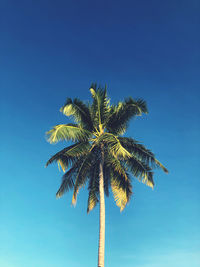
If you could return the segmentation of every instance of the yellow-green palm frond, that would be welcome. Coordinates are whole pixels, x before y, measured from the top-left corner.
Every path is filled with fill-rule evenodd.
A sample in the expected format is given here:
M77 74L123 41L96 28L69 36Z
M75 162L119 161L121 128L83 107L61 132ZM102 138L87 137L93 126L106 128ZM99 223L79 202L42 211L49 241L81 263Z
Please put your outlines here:
M91 146L89 142L78 142L60 151L53 156L47 161L46 166L46 167L54 162L57 162L60 169L60 166L64 173L65 172L69 165L73 163L76 159L87 154L90 149Z
M83 128L88 130L92 132L94 129L92 120L90 114L89 109L89 105L87 105L83 102L77 98L76 97L73 101L71 98L68 98L65 104L60 110L64 115L71 117Z
M168 173L168 170L156 159L154 154L148 149L143 145L139 143L135 140L131 138L125 137L119 137L119 139L122 145L138 159L145 163L145 164L153 166L151 167L153 168L158 167L162 169L165 173Z
M164 167L164 165L156 159L155 160L156 165L160 167L165 173L169 173L168 169Z
M105 143L107 145L110 152L114 157L121 158L129 158L131 157L131 153L123 147L118 137L118 136L115 135L110 133L104 133L99 137L98 141L101 142Z
M82 128L75 124L59 124L61 125L57 125L52 129L46 133L48 138L48 141L51 143L56 143L63 140L78 141L84 141L88 140L88 138L92 136L92 133Z
M152 188L154 187L153 174L152 169L147 165L143 162L138 159L133 155L131 158L127 159L127 165L130 171L134 176L135 177L141 182L142 182L148 186Z
M115 157L114 157L111 155L107 153L106 152L105 159L105 163L104 165L108 168L112 169L115 173L117 176L117 174L121 176L122 177L124 177L122 178L126 180L128 179L126 171L127 171L123 164L123 162L119 160Z
M98 201L97 195L95 190L93 189L92 188L89 192L88 200L87 213L88 213L92 210L93 210L96 205L97 205Z
M99 201L99 182L98 184L99 176L98 178L99 173L98 168L94 168L93 171L93 177L90 177L90 180L88 188L89 192L88 201L87 209L87 213L89 213L96 205Z
M63 159L59 159L57 160L59 171L60 169L61 168L63 172L65 172L67 168L67 166L65 162L66 161L61 160Z
M120 209L120 211L124 211L123 210L129 201L132 193L132 190L131 183L127 174L128 179L126 180L121 177L113 172L111 170L111 178L110 183L111 181L111 187L116 204Z
M147 172L147 174L146 172L142 178L142 183L143 183L152 188L153 189L154 188L153 173L151 172Z
M135 100L130 97L121 102L120 101L117 105L113 105L111 108L111 113L108 121L107 122L106 127L109 132L114 134L121 135L126 131L130 119L136 116L141 116L143 112L144 113L147 114L148 112L147 108L146 103L145 101L141 99Z
M94 123L95 128L99 128L99 132L100 131L104 128L110 114L110 101L107 96L107 91L106 86L103 88L102 89L99 85L98 89L96 84L92 84L90 90L93 100L93 102L90 108L91 113L91 117Z
M69 150L66 152L66 155L73 157L78 157L86 155L90 150L91 148L91 144L88 142L79 142L81 143L76 143L76 145L74 145L71 149L67 149Z
M118 183L113 180L111 180L111 186L113 194L116 204L120 209L120 212L121 210L122 212L125 207L127 203L127 198L126 193L123 189L119 187Z

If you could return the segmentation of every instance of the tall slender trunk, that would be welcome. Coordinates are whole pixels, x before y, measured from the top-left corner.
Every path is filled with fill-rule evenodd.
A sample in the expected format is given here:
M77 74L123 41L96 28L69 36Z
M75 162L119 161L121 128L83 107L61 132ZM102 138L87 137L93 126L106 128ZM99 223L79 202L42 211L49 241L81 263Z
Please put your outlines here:
M105 245L105 208L104 189L104 181L103 172L104 156L102 151L102 158L100 163L99 176L99 187L100 201L100 205L99 224L99 239L98 258L98 267L104 267L104 263Z

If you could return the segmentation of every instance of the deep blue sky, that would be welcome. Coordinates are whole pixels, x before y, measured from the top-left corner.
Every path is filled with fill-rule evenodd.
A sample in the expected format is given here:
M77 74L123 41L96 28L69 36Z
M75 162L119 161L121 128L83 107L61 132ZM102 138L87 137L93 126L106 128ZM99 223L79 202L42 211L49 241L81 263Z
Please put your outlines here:
M140 117L132 122L127 135L138 139L154 152L159 160L169 169L170 173L166 175L160 171L155 172L156 187L153 191L133 179L134 194L128 207L121 214L115 205L111 194L106 203L106 248L105 267L128 267L196 267L200 265L200 181L199 177L200 123L199 101L200 97L200 4L199 0L165 1L134 0L130 1L43 1L27 1L0 0L0 37L1 138L0 239L0 267L65 267L96 266L97 260L98 230L98 207L87 216L86 210L87 202L87 190L80 192L76 208L71 207L71 192L58 201L55 197L62 175L54 164L45 170L44 166L49 157L63 147L64 143L52 146L45 139L45 132L57 124L69 121L58 111L68 97L79 97L84 100L90 99L89 88L92 81L108 85L108 93L114 103L128 96L145 98L149 109L149 116Z

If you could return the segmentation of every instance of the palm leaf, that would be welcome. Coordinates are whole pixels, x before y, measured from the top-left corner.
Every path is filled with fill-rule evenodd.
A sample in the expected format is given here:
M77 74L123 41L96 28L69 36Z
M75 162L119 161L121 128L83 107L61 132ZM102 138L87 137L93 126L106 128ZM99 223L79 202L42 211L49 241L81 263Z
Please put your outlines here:
M93 98L93 103L91 107L91 116L93 120L95 123L95 128L99 128L100 133L101 132L109 115L110 106L109 104L110 100L107 97L107 93L106 86L104 89L100 87L99 86L98 90L96 84L92 84L90 90L91 93Z
M148 149L143 145L138 143L138 142L131 138L125 137L119 137L119 139L121 143L127 150L135 155L138 159L143 161L144 162L148 165L151 164L153 168L157 167L161 168L164 172L168 173L168 170L156 159L154 154Z
M147 107L145 101L141 99L135 100L130 97L123 102L119 102L117 106L113 106L111 110L112 110L112 113L106 126L109 132L119 135L124 133L126 130L130 119L136 116L142 115L142 113L148 113Z
M102 142L107 144L109 152L112 153L114 157L128 158L131 157L131 153L123 147L118 137L119 136L114 135L110 133L105 133L101 135L97 140L100 144Z
M65 173L62 178L62 182L59 189L56 194L57 199L58 198L62 197L63 194L71 189L73 189L74 185L74 183L78 169L79 164L81 164L81 160L77 160L73 165L70 170Z
M138 159L133 155L131 158L127 159L127 165L134 176L135 177L141 182L145 183L148 186L152 188L154 187L153 174L152 169L147 165L143 162Z
M86 141L92 135L91 132L79 127L78 125L74 124L60 124L62 125L57 125L52 128L54 129L52 129L46 133L48 137L48 141L51 143L56 143L63 140L80 141Z
M88 130L92 132L94 130L93 125L90 114L89 110L89 106L87 105L77 98L76 97L73 101L71 98L68 98L65 104L60 110L63 114L67 116L71 116L76 122L80 124L81 127Z
M58 167L61 167L63 171L64 172L65 172L69 165L73 163L75 160L81 156L85 155L89 151L91 146L90 143L86 142L78 142L80 143L75 143L75 144L68 147L60 151L53 156L47 161L46 166L46 167L56 161L58 163Z
M154 154L151 151L141 144L138 143L138 142L131 138L123 137L119 137L119 139L121 143L129 152L134 154L135 157L144 162L148 165L151 164L153 168L157 167L161 168L164 172L168 173L168 170L156 159Z
M96 164L95 166L94 164L90 171L90 180L88 188L89 192L88 200L87 213L88 213L95 207L99 200L99 167L98 169L99 165L100 164Z
M90 151L87 155L85 155L81 164L79 167L78 173L76 179L76 181L74 185L74 190L72 200L72 204L74 205L76 204L77 196L78 193L81 187L85 185L86 182L88 177L89 177L90 170L95 163L96 161L95 145Z
M105 167L110 168L114 171L115 171L116 175L120 175L120 176L124 177L125 180L128 179L127 176L125 167L124 167L122 162L115 157L111 156L113 155L107 154L105 156Z
M127 175L128 179L124 179L120 176L111 171L111 186L113 194L116 204L120 209L121 212L125 207L129 201L132 193L132 189L131 185L130 180L127 173Z

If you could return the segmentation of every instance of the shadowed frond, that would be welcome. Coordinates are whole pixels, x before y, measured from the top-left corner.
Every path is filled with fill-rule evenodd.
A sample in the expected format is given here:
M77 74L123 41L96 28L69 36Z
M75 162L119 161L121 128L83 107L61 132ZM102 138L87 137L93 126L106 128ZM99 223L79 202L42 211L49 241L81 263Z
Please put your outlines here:
M87 213L89 213L96 205L99 201L97 195L96 189L93 188L89 190L88 203L87 209Z
M143 145L138 143L138 142L131 138L123 137L119 137L119 139L122 145L131 153L133 153L136 158L148 165L151 165L153 169L154 168L157 167L161 168L164 172L168 173L168 170L156 159L154 154L148 149Z
M127 158L131 157L131 153L123 147L118 137L119 136L114 135L110 133L104 133L99 137L98 142L102 142L106 144L108 146L108 150L112 153L114 157L118 157Z
M81 127L82 128L86 129L92 132L94 130L92 121L89 110L89 106L88 106L80 100L77 98L76 97L73 101L71 98L68 98L64 106L62 107L61 107L60 111L67 116L69 116L73 118Z
M82 128L75 124L60 124L62 125L57 125L52 129L46 133L48 137L48 142L52 143L56 143L63 140L80 141L84 141L88 140L88 138L92 136L92 133Z
M90 153L89 151L88 154L83 157L83 160L80 166L79 165L79 170L77 175L75 184L74 185L74 190L73 194L72 203L74 206L76 203L77 195L79 191L80 188L86 184L87 178L89 178L91 169L93 165L94 165L97 160L98 154L95 149L97 147L92 147L94 148L90 149Z
M132 174L141 182L145 183L148 186L152 188L154 187L153 174L152 169L147 165L143 162L138 159L134 156L130 157L132 158L127 159L127 165Z
M67 192L72 189L73 189L75 180L78 170L79 164L81 164L82 160L77 160L73 165L70 170L65 173L62 178L62 182L60 187L56 194L57 199L58 198L62 197L62 195L66 192Z
M91 93L93 98L93 102L90 111L91 109L91 115L92 119L95 124L95 128L99 130L101 133L101 131L104 126L104 125L108 118L110 109L110 104L109 106L110 101L107 97L107 93L106 86L104 89L100 87L99 86L98 90L96 84L92 84L90 90ZM97 128L101 127L100 128L100 129Z
M99 200L99 164L97 164L92 167L90 171L90 179L88 188L89 192L88 200L87 213L88 213L95 207Z
M129 122L132 117L142 115L142 113L148 113L147 107L145 101L141 99L135 100L130 97L123 102L119 102L118 105L114 106L111 107L112 113L106 125L106 126L109 132L119 135L124 133L126 130Z
M105 167L112 169L115 173L115 175L120 175L121 177L125 177L122 179L128 179L127 175L126 170L123 165L123 162L122 162L115 157L111 156L113 155L107 154L105 156Z
M129 201L132 194L132 188L131 183L129 178L128 173L126 174L127 178L126 180L117 174L116 176L115 172L111 171L111 186L113 194L116 204L120 209L120 211L124 211L123 210Z
M89 150L91 146L90 143L86 142L78 142L80 143L75 143L75 144L68 147L60 151L53 156L47 161L46 166L46 167L56 161L61 167L64 173L67 167L72 163L79 157L85 155Z

